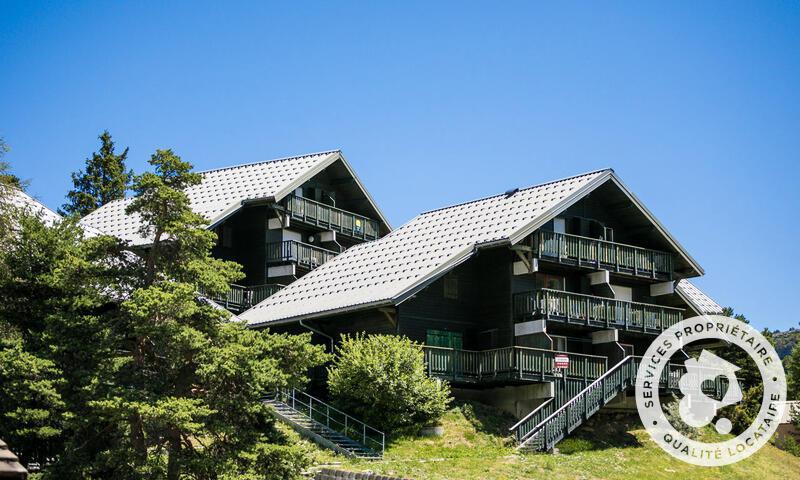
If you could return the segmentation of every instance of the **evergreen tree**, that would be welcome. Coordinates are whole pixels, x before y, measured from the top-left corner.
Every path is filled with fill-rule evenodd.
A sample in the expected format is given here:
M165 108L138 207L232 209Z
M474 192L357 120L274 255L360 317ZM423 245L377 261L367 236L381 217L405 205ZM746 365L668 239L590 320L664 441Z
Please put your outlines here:
M792 400L796 400L800 399L800 343L796 343L788 356L783 359L783 363L787 381L787 399Z
M23 191L26 187L25 182L21 181L20 178L10 172L10 165L6 162L2 160L6 154L10 149L1 136L0 139L0 188L7 186L15 187Z
M93 397L102 399L91 402L105 422L113 425L114 439L98 457L95 471L102 476L117 478L161 477L173 479L188 475L213 478L222 470L245 473L255 465L261 470L256 478L262 478L270 468L265 463L300 457L291 453L276 456L274 445L279 438L269 409L259 400L272 389L305 383L305 371L326 360L323 347L310 345L310 336L283 336L249 330L239 323L229 322L225 311L198 300L197 289L212 293L226 292L230 283L242 277L239 265L209 256L216 234L206 229L205 219L191 211L184 189L200 182L200 176L170 150L158 150L149 161L155 170L136 177L133 189L137 196L126 211L139 214L143 222L141 233L153 239L137 272L137 288L121 304L118 316L114 315L111 334L119 354L103 383L114 387Z
M109 132L105 130L99 137L101 144L100 152L94 152L91 158L87 158L85 171L80 171L72 174L73 189L67 195L68 202L63 205L59 212L63 215L73 215L82 217L111 201L123 198L133 176L132 171L126 169L125 162L127 158L128 147L120 154L115 154L115 145Z
M215 234L207 230L203 219L190 211L184 188L200 180L189 165L168 150L156 152L151 161L156 170L136 178L136 198L129 208L143 217L143 230L155 240L151 247L138 255L125 250L124 243L108 235L85 238L74 217L49 226L37 215L11 208L0 210L13 226L0 246L0 371L0 430L25 463L36 460L44 464L43 478L225 478L294 479L309 462L300 448L284 445L271 413L260 400L273 389L304 385L308 369L327 360L323 347L310 344L310 335L290 336L252 330L228 320L226 312L198 299L197 289L220 293L241 276L238 265L209 257Z

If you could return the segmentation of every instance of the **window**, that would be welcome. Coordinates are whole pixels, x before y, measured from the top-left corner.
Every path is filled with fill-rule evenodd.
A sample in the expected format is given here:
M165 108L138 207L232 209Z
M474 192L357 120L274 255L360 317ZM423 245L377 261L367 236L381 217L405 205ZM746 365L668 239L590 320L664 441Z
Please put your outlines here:
M536 288L539 289L544 288L554 290L565 290L565 280L563 276L559 276L547 274L540 274L542 273L536 275Z
M444 298L451 299L458 299L459 295L458 288L458 277L452 273L444 276Z
M567 350L567 337L551 335L552 340L553 350L564 352L568 351Z
M433 346L457 349L463 349L463 334L460 332L456 332L443 330L429 329L426 333L426 345Z

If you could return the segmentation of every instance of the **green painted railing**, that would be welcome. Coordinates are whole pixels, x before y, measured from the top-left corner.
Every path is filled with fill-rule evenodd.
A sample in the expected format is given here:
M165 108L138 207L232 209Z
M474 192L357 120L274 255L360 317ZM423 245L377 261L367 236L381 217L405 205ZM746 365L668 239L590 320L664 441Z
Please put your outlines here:
M521 449L548 450L552 447L625 389L635 385L635 380L643 357L628 356L595 380L575 396L560 405L556 404L555 399L547 400L510 428ZM685 365L670 363L661 373L659 380L659 389L668 392L678 390L681 378L687 375ZM723 398L728 384L726 377L718 375L701 385L702 391L719 399Z
M230 284L227 293L215 295L210 295L209 298L227 309L238 313L247 309L259 303L275 293L284 287L284 285L278 284L266 284L255 286L245 286L234 284ZM200 293L204 295L204 290L200 288Z
M544 380L562 376L563 371L555 368L554 361L555 355L568 355L569 365L565 372L567 377L591 380L597 378L604 373L607 366L606 357L516 346L480 351L466 350L429 346L423 346L427 371L430 376L458 382L474 383L513 379L520 380Z
M312 269L323 264L339 254L336 252L312 245L292 240L267 243L267 263L294 262L306 268Z
M709 370L699 367L696 373L688 374L685 364L670 363L668 368L664 368L661 372L659 380L659 388L672 391L678 391L681 378L688 376L687 380L690 385L698 381L693 377L698 374L713 378L702 383L701 388L703 392L719 400L723 399L728 387L728 381L723 372L716 369ZM640 356L634 356L633 361L637 372L644 358ZM709 373L712 375L705 375Z
M566 261L577 265L606 270L637 276L671 280L674 268L673 254L666 252L592 238L569 234L558 233L547 231L539 231L536 237L536 251L539 258L562 262Z
M682 320L683 314L682 309L644 303L624 301L615 299L548 289L542 289L534 291L515 294L513 301L516 321L524 321L533 315L550 320L555 320L567 323L601 327L610 327L656 333Z
M575 396L561 406L531 429L525 432L520 428L525 423L518 423L514 435L520 443L518 448L527 449L548 450L576 428L635 381L636 369L631 356L624 359L590 384Z
M308 224L335 231L344 235L363 240L373 240L378 238L380 225L376 220L309 199L293 195L288 197L285 202L286 209L291 218Z

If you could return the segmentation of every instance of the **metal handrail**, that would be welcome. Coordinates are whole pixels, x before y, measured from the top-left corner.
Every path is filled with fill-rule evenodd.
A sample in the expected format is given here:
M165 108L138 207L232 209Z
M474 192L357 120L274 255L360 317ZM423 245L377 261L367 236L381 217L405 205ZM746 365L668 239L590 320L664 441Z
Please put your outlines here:
M532 313L539 313L549 320L553 316L567 318L568 323L573 323L576 318L588 325L592 323L602 325L624 325L628 328L639 328L645 330L662 330L681 320L683 309L661 305L630 301L553 289L542 288L531 291L513 294L513 312L517 321Z
M551 420L561 413L592 389L595 388L608 377L626 364L631 362L633 356L627 356L591 383L543 420L529 431L523 436L518 436L520 443L519 448L523 447L532 436L544 427Z
M572 360L569 367L563 374L571 378L582 378L586 381L599 377L607 369L607 358L603 356L517 346L512 346L486 350L467 350L421 345L424 354L428 376L471 382L490 382L506 377L513 377L518 379L543 380L547 377L559 376L559 372L552 363L556 355L563 354L569 356Z
M378 238L380 227L379 222L368 217L297 195L289 195L286 200L285 206L290 216L308 223L325 227L351 237L367 240L373 240Z
M552 257L557 257L560 262L563 258L574 259L579 265L583 264L597 268L612 268L615 272L629 273L625 270L632 270L632 274L636 276L646 276L654 278L672 277L675 262L673 253L644 247L584 236L550 231L540 230L535 238L538 243L536 250L539 256Z
M279 262L292 261L302 265L306 265L312 268L323 264L339 254L338 252L295 240L285 240L280 242L273 242L267 243L267 262ZM314 256L315 253L320 255L319 262Z
M361 444L370 449L377 452L377 445L381 446L379 452L382 457L385 450L385 433L349 415L325 402L302 391L294 388L290 390L278 390L276 394L280 396L282 401L298 412L305 414L313 421L328 428L335 430L353 440L353 432L361 434ZM324 422L317 420L314 416L315 411L323 417ZM331 412L339 414L343 421L331 416ZM297 408L298 403L303 407L303 411ZM303 399L308 399L304 403ZM340 428L336 428L337 423ZM380 441L376 440L379 436Z
M520 420L515 424L508 429L509 431L513 431L517 429L520 425L524 423L531 417L536 414L555 400L551 397L541 404Z
M253 286L247 286L231 283L227 291L221 294L210 295L207 297L227 308L237 308L246 309L262 301L275 293L286 286L285 285L273 283ZM198 288L198 294L207 295L204 288Z
M541 288L534 291L517 293L516 295L520 295L534 293L537 291L548 292L573 296L578 296L591 299L605 300L619 302L639 306L657 308L682 312L686 310L683 308L666 306L662 305L630 301L592 295L545 288Z
M512 348L516 350L526 350L560 354L572 355L576 356L601 359L606 360L606 356L563 351L532 347L518 346L500 347L491 349L481 350L461 349L457 349L450 347L433 346L428 345L421 346L425 349L452 350L464 352L481 353L506 350Z

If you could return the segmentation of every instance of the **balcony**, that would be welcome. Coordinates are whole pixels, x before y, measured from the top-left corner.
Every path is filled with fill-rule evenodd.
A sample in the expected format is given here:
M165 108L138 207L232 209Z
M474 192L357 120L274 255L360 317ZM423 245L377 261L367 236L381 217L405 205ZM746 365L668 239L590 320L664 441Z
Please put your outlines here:
M536 291L517 294L513 298L515 321L521 322L535 315L550 321L556 321L569 324L606 328L616 328L647 333L658 333L682 320L683 309L650 304L617 300L610 298L546 289L541 289Z
M259 303L275 293L284 287L284 285L278 284L267 284L255 286L243 286L235 284L231 284L228 291L224 294L216 295L212 295L208 297L218 304L235 313L240 313ZM199 291L204 294L202 289Z
M292 240L287 241L267 243L267 264L286 263L294 263L310 270L316 268L334 257L339 253L308 244Z
M556 377L561 378L561 373L555 369L554 358L557 353L569 356L569 368L564 372L568 378L595 380L607 370L607 357L515 346L481 351L466 350L429 346L423 346L426 366L429 376L462 383L488 383L502 381L549 381Z
M674 265L673 257L671 253L613 242L574 235L544 231L539 231L535 238L536 242L535 251L539 259L600 270L606 270L617 273L639 277L663 280L672 280Z
M285 204L286 210L290 218L309 225L336 232L349 237L366 241L378 239L380 226L378 221L312 200L297 196L288 196Z

